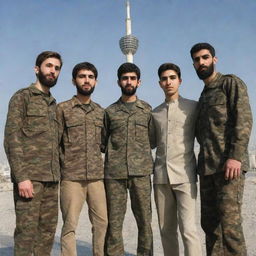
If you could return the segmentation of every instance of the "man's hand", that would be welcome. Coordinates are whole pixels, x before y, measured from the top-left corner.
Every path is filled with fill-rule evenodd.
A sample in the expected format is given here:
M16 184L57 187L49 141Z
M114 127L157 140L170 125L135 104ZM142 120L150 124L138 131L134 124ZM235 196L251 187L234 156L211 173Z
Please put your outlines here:
M18 183L19 196L27 198L33 198L34 196L33 184L32 183L30 180L26 180Z
M230 180L235 179L239 177L241 173L241 162L234 159L228 159L225 164L224 167L225 174L225 178L226 180Z

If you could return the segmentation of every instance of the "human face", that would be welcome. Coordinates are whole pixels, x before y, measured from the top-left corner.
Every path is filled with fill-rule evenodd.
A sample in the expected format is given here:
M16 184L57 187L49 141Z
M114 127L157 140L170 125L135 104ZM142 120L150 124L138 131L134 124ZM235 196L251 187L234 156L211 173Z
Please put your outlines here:
M118 83L121 89L123 94L127 96L131 96L135 95L136 91L140 84L140 80L138 80L138 78L135 72L130 72L122 74L120 80L118 80Z
M73 83L76 87L77 89L77 93L84 96L90 96L93 92L96 85L97 81L94 74L91 70L82 69L78 71L78 72L75 79L73 79Z
M217 60L217 58L212 56L209 50L205 49L203 49L193 54L193 64L195 69L198 76L201 80L204 80L210 77L214 72L214 65L216 64Z
M42 63L40 67L36 66L35 69L36 75L39 81L42 85L47 87L50 88L54 86L57 82L58 78L61 68L61 64L59 59L55 58L46 58Z
M162 72L159 83L160 86L163 90L167 99L177 99L179 95L179 87L182 81L178 76L178 74L173 70L167 70L163 72Z

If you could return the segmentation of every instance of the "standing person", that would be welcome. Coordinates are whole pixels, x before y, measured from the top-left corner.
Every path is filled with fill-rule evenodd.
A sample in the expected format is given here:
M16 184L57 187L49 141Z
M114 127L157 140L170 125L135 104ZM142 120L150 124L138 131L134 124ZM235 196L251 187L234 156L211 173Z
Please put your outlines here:
M58 104L57 111L57 115L60 126L61 162L61 172L60 201L63 220L63 224L61 236L61 256L77 256L75 232L83 205L86 199L88 206L88 213L92 226L93 256L104 256L104 243L107 226L107 212L106 199L104 185L104 177L103 160L101 154L101 131L103 127L103 120L104 110L97 104L92 101L91 97L96 85L98 72L93 64L86 62L82 62L75 66L72 73L73 83L76 87L78 93L72 99Z
M57 52L45 51L38 55L36 60L35 73L38 79L28 87L17 91L10 100L5 130L4 146L11 170L11 177L13 184L13 189L16 218L16 226L14 234L14 256L25 255L46 256L50 254L53 243L57 223L58 211L58 192L59 170L58 135L58 127L56 119L56 102L50 92L50 88L56 84L62 65L61 57Z
M176 65L172 63L164 63L158 68L159 84L165 95L165 101L153 110L152 116L153 132L151 138L152 148L156 148L156 156L154 168L154 192L157 209L160 231L164 254L166 256L170 255L175 256L179 256L179 249L177 227L179 227L184 246L184 256L198 256L202 255L200 241L197 231L196 222L196 203L197 191L196 162L194 150L196 111L197 102L192 100L186 99L179 95L179 88L182 82L180 68Z
M119 68L117 73L118 77L118 84L122 92L121 98L106 109L104 121L105 131L105 138L103 143L106 147L105 162L105 181L107 200L109 224L106 239L106 255L111 256L120 256L124 255L124 249L122 235L122 229L124 218L126 212L127 196L127 190L129 190L131 202L131 206L138 228L138 233L137 256L146 256L153 255L151 221L151 186L150 175L152 172L152 158L149 140L149 126L151 115L151 108L146 102L139 100L135 93L140 84L140 70L135 64L129 63L124 63Z
M246 86L243 81L234 75L223 75L215 71L215 65L217 61L215 54L215 50L209 43L198 43L192 47L190 53L193 60L194 67L199 78L204 81L205 85L200 97L198 109L199 111L196 127L196 133L197 139L200 145L200 150L198 158L198 171L200 175L201 211L201 224L206 236L206 245L207 255L229 256L233 255L242 256L246 256L246 247L242 227L241 209L244 186L244 174L248 168L248 144L252 126L252 116Z

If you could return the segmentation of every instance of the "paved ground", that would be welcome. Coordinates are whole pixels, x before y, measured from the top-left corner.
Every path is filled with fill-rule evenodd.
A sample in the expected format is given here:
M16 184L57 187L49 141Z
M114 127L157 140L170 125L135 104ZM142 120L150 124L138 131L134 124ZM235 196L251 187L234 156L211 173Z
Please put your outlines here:
M12 236L15 223L15 218L12 197L12 190L6 191L7 188L1 190L1 185L0 188L0 256L9 256L13 255L13 240ZM243 213L244 221L244 228L248 250L248 256L256 256L256 183L256 179L255 175L249 174L246 180L246 187L244 197ZM77 246L78 256L92 256L91 245L91 229L87 214L87 207L85 205L81 214L77 232ZM136 248L137 230L134 218L132 215L130 208L130 204L128 204L124 227L124 237L126 256L136 256ZM163 256L159 234L155 206L153 201L153 218L152 225L154 236L154 256ZM59 239L61 226L62 224L61 215L59 215L59 221L56 234L54 246L52 253L53 256L59 255L60 249ZM204 236L199 224L199 214L198 217L198 224L200 235L202 242L202 247L204 252ZM183 255L183 248L181 244L180 248L181 256ZM198 213L200 211L198 202Z

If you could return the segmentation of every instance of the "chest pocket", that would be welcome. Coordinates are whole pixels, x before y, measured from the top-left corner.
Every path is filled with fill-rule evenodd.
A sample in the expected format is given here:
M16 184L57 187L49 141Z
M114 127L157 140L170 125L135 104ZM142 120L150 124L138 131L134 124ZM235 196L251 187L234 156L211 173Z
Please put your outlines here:
M101 133L103 126L103 120L101 119L96 119L94 120L95 130L95 139L96 143L100 144L101 142Z
M45 130L45 127L48 127L48 109L46 105L40 104L30 104L27 106L26 119L26 126L29 127L30 130Z
M127 120L121 119L112 119L110 125L110 131L111 143L114 148L120 146L120 145L124 145L126 143L127 135Z
M67 136L69 142L73 143L81 141L81 139L84 139L85 134L84 128L84 124L83 120L75 120L69 119L71 120L66 120Z
M226 96L222 93L218 92L216 92L216 94L208 99L208 114L210 121L211 122L212 122L217 126L219 126L225 123L227 118L227 117Z
M140 142L141 143L148 143L149 139L148 134L148 120L145 118L136 118L135 125L135 135L136 141Z

